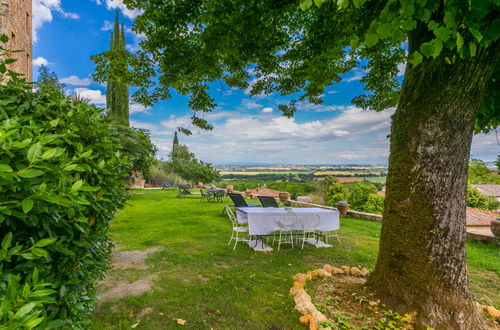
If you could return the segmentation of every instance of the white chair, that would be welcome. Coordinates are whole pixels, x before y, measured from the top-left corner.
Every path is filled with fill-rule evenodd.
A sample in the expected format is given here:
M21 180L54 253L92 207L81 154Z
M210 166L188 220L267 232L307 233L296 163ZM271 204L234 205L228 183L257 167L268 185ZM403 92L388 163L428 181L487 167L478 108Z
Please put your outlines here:
M278 224L280 229L279 231L278 246L278 252L280 249L281 244L291 244L294 249L294 243L293 232L297 222L297 216L291 212L287 214L282 214L278 220Z
M301 241L302 239L302 248L303 250L305 241L309 239L312 234L313 239L317 234L318 233L317 229L320 223L320 219L319 215L315 214L310 214L302 217L301 218L302 236Z
M228 246L235 239L235 243L233 249L234 251L236 247L238 242L247 242L250 240L246 237L248 237L248 233L249 231L248 227L240 225L237 220L235 213L230 206L226 206L225 209L226 213L227 213L232 225L232 232L230 240L228 243Z
M328 243L328 239L331 238L336 238L338 241L340 245L341 243L338 233L335 231L328 231L326 232L320 232L319 234L320 238L321 236L324 237L324 241L327 245Z

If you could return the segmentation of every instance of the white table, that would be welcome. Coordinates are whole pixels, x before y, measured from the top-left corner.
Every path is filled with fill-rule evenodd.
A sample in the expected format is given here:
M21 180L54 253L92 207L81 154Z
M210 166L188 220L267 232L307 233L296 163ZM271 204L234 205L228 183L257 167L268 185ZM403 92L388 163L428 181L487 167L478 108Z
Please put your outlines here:
M280 216L291 213L297 216L298 221L295 226L294 230L302 230L300 219L309 215L318 215L320 220L317 230L320 231L334 231L340 229L339 218L339 212L334 210L330 210L319 208L293 208L291 212L285 211L285 208L261 208L240 207L236 208L237 214L237 219L239 223L248 223L249 230L249 234L257 236L262 235L268 235L280 230L280 227L278 223Z

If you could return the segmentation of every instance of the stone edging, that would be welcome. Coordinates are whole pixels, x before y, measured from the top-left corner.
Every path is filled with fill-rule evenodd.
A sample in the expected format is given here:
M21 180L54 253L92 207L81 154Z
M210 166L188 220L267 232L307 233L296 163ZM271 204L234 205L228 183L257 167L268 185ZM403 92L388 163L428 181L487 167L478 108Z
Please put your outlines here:
M312 302L310 297L304 289L305 284L308 280L312 280L319 277L328 277L334 274L342 274L362 277L366 277L370 274L366 268L360 269L356 267L342 266L340 269L327 264L322 268L307 272L306 274L299 273L293 276L294 284L289 293L294 297L295 307L302 315L299 319L301 323L309 327L310 330L317 330L317 324L327 321L326 316L319 312Z
M322 268L310 271L305 274L299 273L293 276L294 282L293 286L290 290L290 295L294 296L295 307L302 315L299 319L300 323L308 326L310 330L318 330L318 324L328 320L324 314L317 310L312 301L310 296L304 289L306 282L320 277L329 277L335 274L349 275L359 277L366 277L369 275L369 271L365 268L360 269L356 267L342 266L340 269L327 264ZM495 308L496 307L482 305L476 302L476 307L479 313L481 313L492 318L498 322L500 322L500 311Z

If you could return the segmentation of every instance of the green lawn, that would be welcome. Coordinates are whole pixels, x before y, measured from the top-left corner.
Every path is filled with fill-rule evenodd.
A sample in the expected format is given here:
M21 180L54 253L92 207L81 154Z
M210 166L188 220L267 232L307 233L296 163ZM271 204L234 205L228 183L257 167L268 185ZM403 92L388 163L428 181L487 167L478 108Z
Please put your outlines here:
M141 250L162 245L164 249L151 255L147 261L150 269L123 272L120 276L131 281L153 274L158 276L153 291L136 297L128 297L115 301L106 302L93 317L93 329L127 329L139 319L137 315L147 307L155 311L142 317L138 329L304 329L297 321L299 314L293 310L293 300L288 294L295 273L308 271L326 264L360 266L372 269L375 262L380 228L380 223L350 218L341 219L341 244L329 249L319 249L309 246L303 250L286 248L279 252L259 253L240 243L234 252L227 244L231 230L229 219L221 214L223 204L200 203L198 196L188 196L180 200L175 198L176 190L136 191L130 199L127 207L117 215L112 226L113 240L123 250ZM500 307L500 260L498 246L472 243L468 245L471 286L475 294ZM173 318L186 320L186 326L177 325Z

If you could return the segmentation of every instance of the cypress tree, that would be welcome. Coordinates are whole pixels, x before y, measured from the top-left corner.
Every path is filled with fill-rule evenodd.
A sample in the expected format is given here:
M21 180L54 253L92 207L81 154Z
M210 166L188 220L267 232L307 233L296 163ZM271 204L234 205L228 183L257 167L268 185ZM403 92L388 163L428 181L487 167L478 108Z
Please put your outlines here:
M129 86L126 80L126 76L128 73L127 56L124 25L122 24L120 29L119 17L117 12L113 31L110 44L110 50L111 56L110 67L111 73L108 83L106 96L107 102L108 114L110 118L120 124L129 126Z
M173 145L174 148L179 145L179 139L178 141L177 130L174 134Z

